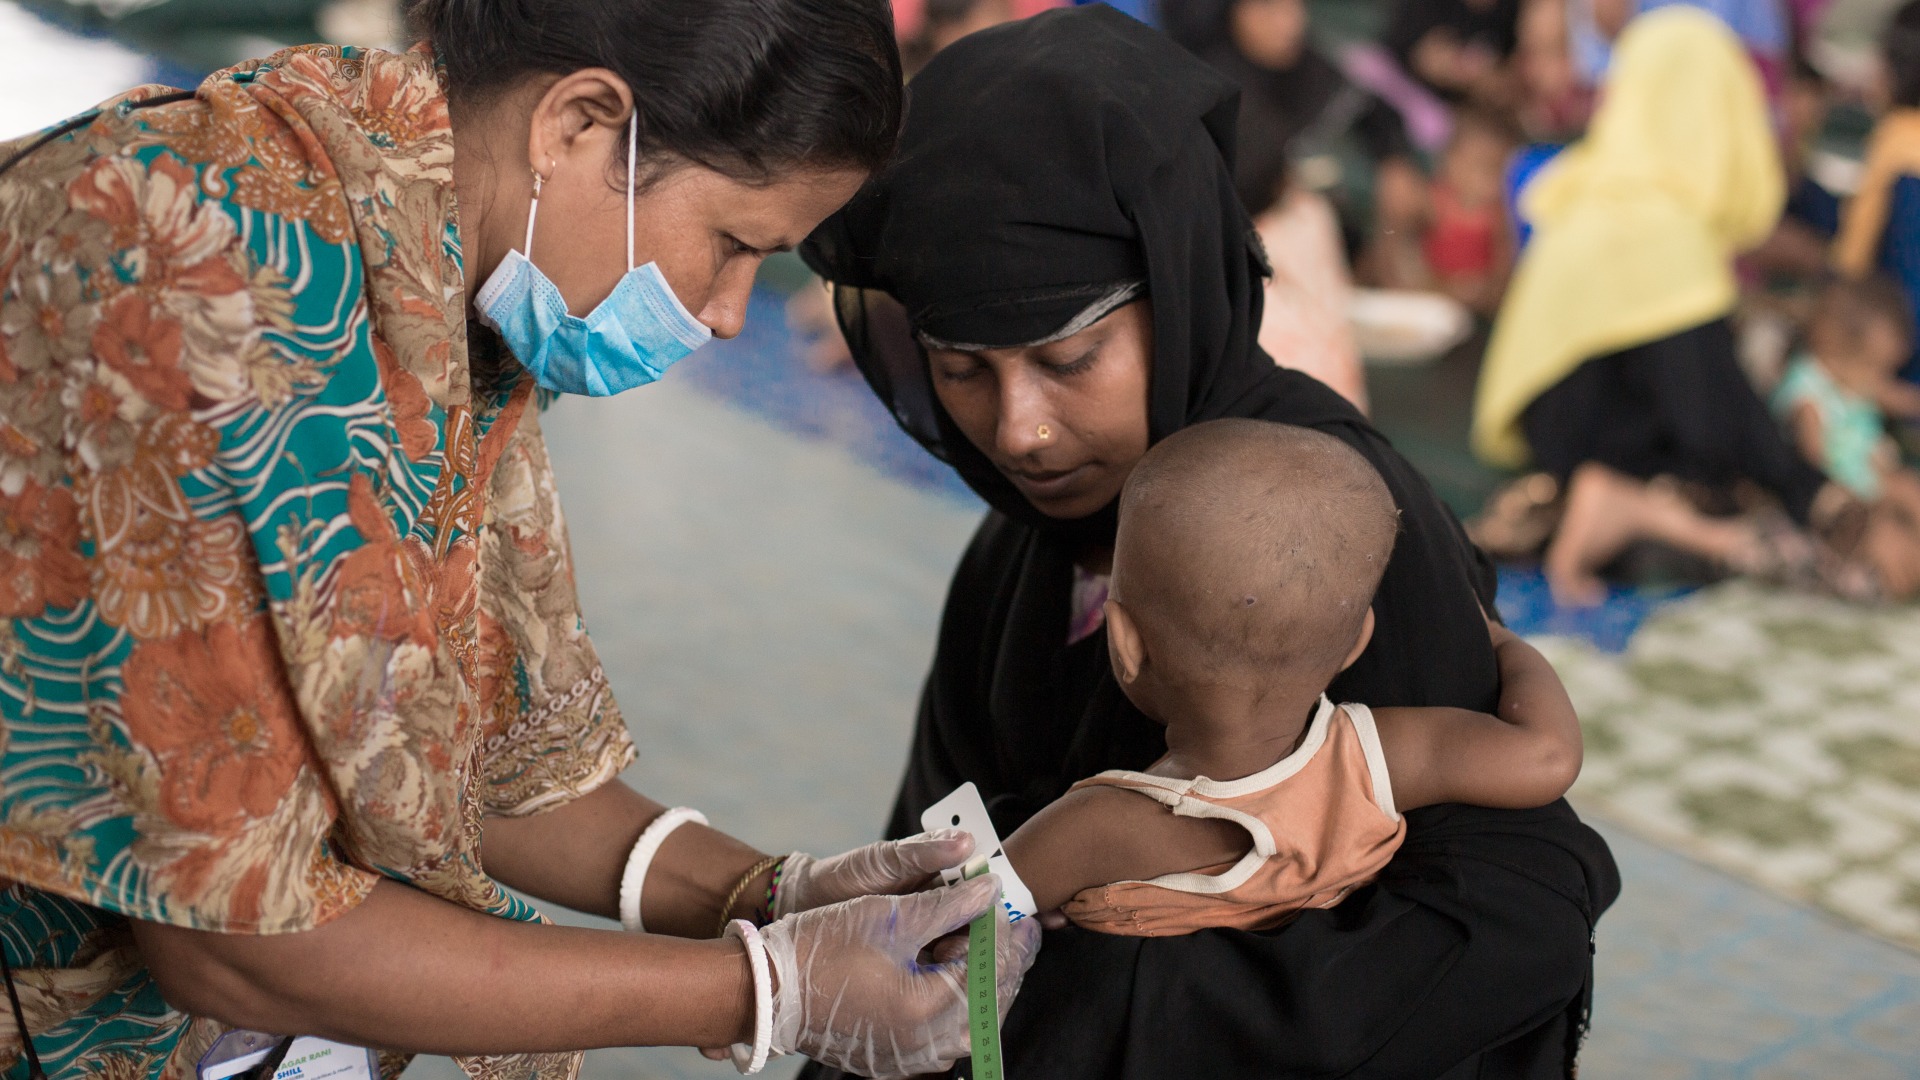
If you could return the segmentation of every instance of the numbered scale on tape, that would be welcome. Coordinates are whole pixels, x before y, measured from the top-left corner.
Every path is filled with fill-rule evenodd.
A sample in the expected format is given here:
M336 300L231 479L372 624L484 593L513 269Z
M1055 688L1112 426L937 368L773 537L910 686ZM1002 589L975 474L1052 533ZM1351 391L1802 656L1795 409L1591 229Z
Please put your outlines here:
M943 880L950 883L991 871L1001 883L1001 903L1010 924L1032 916L1036 908L1031 893L1012 868L975 785L969 781L929 808L920 817L923 830L958 828L970 833L975 843L975 855L964 867L943 871ZM973 1080L1004 1080L1000 1046L997 1002L996 921L991 909L969 924L967 991L972 1058L971 1073Z
M997 994L996 918L991 908L970 922L969 931L967 990L972 1061L971 1080L1005 1080L1000 1048ZM965 868L966 877L971 878L988 872L988 863L985 857L975 857Z

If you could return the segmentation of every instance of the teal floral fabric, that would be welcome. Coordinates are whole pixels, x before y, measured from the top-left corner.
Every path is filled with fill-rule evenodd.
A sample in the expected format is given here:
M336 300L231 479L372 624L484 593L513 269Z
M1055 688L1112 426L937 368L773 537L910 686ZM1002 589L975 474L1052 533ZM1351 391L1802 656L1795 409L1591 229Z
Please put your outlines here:
M0 175L0 877L0 940L15 968L35 1046L52 1076L187 1077L220 1026L170 1010L139 959L128 918L237 934L310 930L354 908L383 876L501 918L540 918L485 874L478 851L482 816L538 813L595 788L628 764L634 752L580 617L563 523L530 382L513 366L475 373L470 363L447 106L431 56L306 46L211 76L191 100L137 107L163 90L137 89ZM464 1060L475 1077L573 1076L577 1054ZM25 1075L11 1021L0 1024L0 1062Z

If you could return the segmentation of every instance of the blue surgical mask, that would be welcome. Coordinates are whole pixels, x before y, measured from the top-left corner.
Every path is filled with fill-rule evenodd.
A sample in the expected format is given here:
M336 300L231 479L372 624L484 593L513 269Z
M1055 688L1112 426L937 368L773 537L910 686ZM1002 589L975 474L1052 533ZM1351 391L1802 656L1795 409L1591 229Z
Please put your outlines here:
M611 293L584 318L571 315L558 288L530 260L541 178L536 174L523 251L509 251L476 296L476 310L482 322L496 330L541 387L555 392L604 397L658 380L670 366L710 340L711 331L681 304L655 262L633 266L636 113L630 122L627 209L627 271Z

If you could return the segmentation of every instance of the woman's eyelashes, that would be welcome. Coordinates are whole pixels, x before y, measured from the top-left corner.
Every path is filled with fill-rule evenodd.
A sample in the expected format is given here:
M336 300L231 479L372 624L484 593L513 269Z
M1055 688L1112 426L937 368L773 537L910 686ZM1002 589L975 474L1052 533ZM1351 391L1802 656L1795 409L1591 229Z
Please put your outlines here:
M1069 376L1081 373L1091 368L1098 358L1100 344L1095 344L1071 359L1064 362L1043 361L1043 366L1052 374L1059 376Z
M1097 362L1100 347L1097 343L1069 359L1057 360L1042 356L1032 358L1030 362L1046 375L1057 378L1076 375L1087 371ZM974 378L991 366L977 356L964 359L937 359L931 365L936 379L946 383L960 383Z
M935 365L935 373L942 382L951 383L959 383L967 381L979 374L983 366L978 360L966 363L940 363Z

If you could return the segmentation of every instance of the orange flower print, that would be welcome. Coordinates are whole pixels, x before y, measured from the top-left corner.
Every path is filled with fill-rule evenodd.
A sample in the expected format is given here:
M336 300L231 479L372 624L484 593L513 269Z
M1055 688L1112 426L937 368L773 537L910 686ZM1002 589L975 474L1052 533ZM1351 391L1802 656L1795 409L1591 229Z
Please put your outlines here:
M71 608L87 596L88 568L77 547L80 537L78 507L69 489L29 482L17 496L0 495L0 618L35 618L47 608Z
M482 608L477 615L477 659L475 685L475 696L489 735L502 731L521 714L523 706L516 688L515 669L519 656L517 645L505 624Z
M464 537L452 543L436 564L429 545L411 536L403 543L403 553L413 580L425 582L427 595L424 608L440 638L451 651L464 679L471 685L475 680L478 661L474 619L479 599L478 545L471 537Z
M200 632L188 632L138 645L125 663L122 702L129 739L153 755L159 768L158 812L173 824L199 833L223 833L270 814L290 789L308 755L279 654L265 616L255 615L242 622L221 621Z
M341 559L335 595L333 633L337 636L361 636L384 641L410 640L422 645L433 639L433 622L427 603L428 587L403 553L403 545L392 522L376 496L365 473L355 473L349 483L348 518L366 543Z
M403 451L410 461L424 461L438 445L440 432L432 417L432 404L419 378L401 366L393 350L378 334L371 336L372 349L379 369L381 383L387 397L395 429Z
M145 431L131 463L94 476L84 487L85 521L97 546L91 574L95 601L102 618L142 639L168 638L251 610L257 600L257 584L244 527L233 515L202 520L188 505L175 477L206 462L206 430L186 418L171 414Z
M171 411L183 411L188 407L193 385L180 363L182 332L179 323L157 314L144 296L128 291L107 304L91 339L95 356L121 375L152 404Z
M110 226L120 252L116 259L129 275L148 287L162 287L204 297L223 296L245 290L245 281L222 256L237 240L237 228L219 203L202 199L194 168L168 153L147 164L119 155L102 157L67 186L70 205Z
M420 78L418 72L396 65L374 68L357 84L365 90L355 116L371 140L384 151L401 151L396 157L407 160L406 150L418 152L423 141L431 140L433 148L450 160L452 146L444 136L449 127L447 99L434 80Z
M0 337L7 340L8 367L16 372L38 372L85 354L97 314L97 306L83 302L82 285L74 273L27 272L23 269L13 286L0 290Z

